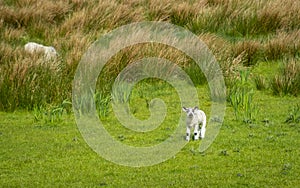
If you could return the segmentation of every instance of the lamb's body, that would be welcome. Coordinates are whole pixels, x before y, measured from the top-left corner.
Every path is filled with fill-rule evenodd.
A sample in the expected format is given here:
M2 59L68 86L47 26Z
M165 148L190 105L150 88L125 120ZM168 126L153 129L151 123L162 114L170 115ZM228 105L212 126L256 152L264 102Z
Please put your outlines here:
M57 53L54 47L50 46L46 46L33 42L28 42L24 47L26 52L27 52L31 54L36 54L34 53L44 54L44 55L47 61L48 60L53 59L57 57Z
M190 139L190 132L194 127L194 139L197 140L199 139L199 135L201 139L205 137L206 125L206 117L205 113L201 110L198 109L198 107L192 108L187 108L183 107L183 112L184 110L187 114L186 124L187 128L186 133L186 140L189 141ZM199 124L202 124L201 130L199 132Z

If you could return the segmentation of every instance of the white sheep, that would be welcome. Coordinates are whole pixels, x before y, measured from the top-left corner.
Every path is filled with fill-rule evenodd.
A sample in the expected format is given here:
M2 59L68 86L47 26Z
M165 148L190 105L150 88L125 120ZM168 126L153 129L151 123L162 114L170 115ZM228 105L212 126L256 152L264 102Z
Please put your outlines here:
M28 42L24 47L26 52L27 52L31 54L44 54L45 59L48 60L55 59L57 56L58 55L54 47L50 46L44 46L44 45L33 42Z
M187 126L186 133L186 140L189 141L190 139L190 134L191 128L194 128L194 139L197 140L199 139L199 135L202 140L205 136L206 126L206 117L205 113L201 110L198 109L198 107L190 108L182 107L183 111L187 113L186 126ZM202 124L201 131L199 131L199 124Z

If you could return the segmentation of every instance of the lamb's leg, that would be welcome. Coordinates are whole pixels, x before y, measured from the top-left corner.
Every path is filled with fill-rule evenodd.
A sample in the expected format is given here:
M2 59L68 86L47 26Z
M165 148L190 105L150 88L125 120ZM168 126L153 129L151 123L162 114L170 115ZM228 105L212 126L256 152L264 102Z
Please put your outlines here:
M199 139L199 125L197 125L199 124L195 125L194 132L194 139L197 140Z
M189 141L190 139L190 129L187 125L186 134L186 140Z
M205 136L206 128L206 121L205 119L202 123L201 131L200 132L200 136L202 140Z

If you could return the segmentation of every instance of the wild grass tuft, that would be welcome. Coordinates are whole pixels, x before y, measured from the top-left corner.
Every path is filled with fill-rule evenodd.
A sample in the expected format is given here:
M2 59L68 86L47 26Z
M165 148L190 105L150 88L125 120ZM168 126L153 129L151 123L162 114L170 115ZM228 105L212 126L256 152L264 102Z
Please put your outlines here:
M240 71L240 77L233 81L233 83L230 87L228 97L228 99L232 107L233 107L234 113L236 120L241 120L247 123L250 123L254 121L256 116L258 112L258 109L256 105L253 101L254 90L253 89L250 84L249 79L250 72L248 71Z
M285 122L286 123L300 123L300 104L298 104L294 105L294 106L290 108L289 113L289 114L286 119Z
M131 90L132 85L130 83L124 82L119 82L116 84L114 84L112 91L112 100L116 103L125 104L130 102Z
M70 101L66 100L64 100L61 104L53 106L54 105L40 106L36 106L33 108L33 112L35 121L39 122L40 121L46 124L49 124L58 123L62 121L62 118L64 114L70 114L71 110L72 104Z
M234 56L236 57L241 56L242 58L243 64L246 66L254 65L255 64L260 60L261 56L261 50L260 45L258 42L254 41L245 41L237 43L233 49Z
M109 113L109 105L111 101L111 97L112 96L103 94L100 92L96 92L94 96L95 103L97 112L98 112L98 116L101 118L107 117L107 116Z
M270 60L283 59L286 57L299 57L300 49L300 30L294 30L296 31L288 32L278 32L274 37L264 44L264 53L265 59Z
M280 74L275 75L275 76L271 82L271 86L272 90L275 95L285 95L289 94L291 95L298 96L300 93L300 73L299 75L300 69L300 65L299 60L295 60L288 61L282 69Z
M33 26L38 24L45 23L50 24L47 26L60 22L64 20L65 16L71 12L71 6L63 1L56 1L58 2L42 0L40 1L32 0L34 1L19 0L12 6L2 6L0 16L6 25L15 28L19 28L24 27L29 28Z
M32 110L34 106L38 106L49 103L60 103L62 100L70 97L70 94L66 92L67 85L62 80L63 76L63 72L60 68L62 67L51 64L44 63L44 60L34 56L35 62L34 62L29 58L25 61L1 66L1 70L4 73L0 75L0 94L1 98L0 109L3 110L14 110L19 107L20 108L24 108L30 110Z
M255 85L257 90L264 90L268 88L267 82L264 76L260 75L258 75L254 77L254 79Z

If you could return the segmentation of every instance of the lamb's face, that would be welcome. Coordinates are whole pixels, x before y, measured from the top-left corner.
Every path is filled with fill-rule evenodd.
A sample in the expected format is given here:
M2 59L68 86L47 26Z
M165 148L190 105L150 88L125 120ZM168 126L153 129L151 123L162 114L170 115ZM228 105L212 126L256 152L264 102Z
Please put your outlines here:
M183 112L184 110L187 114L187 117L192 118L195 116L195 111L198 110L198 107L190 108L183 107L182 110L183 108Z
M50 53L54 55L57 55L57 53L54 47L53 48L52 46L48 48Z
M45 51L45 55L48 60L55 58L56 58L58 54L57 53L55 49L53 48L55 47L49 46L51 47L46 46L48 47L44 47Z

